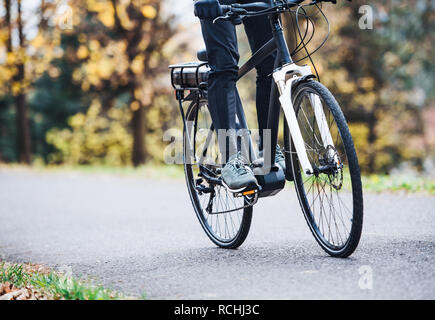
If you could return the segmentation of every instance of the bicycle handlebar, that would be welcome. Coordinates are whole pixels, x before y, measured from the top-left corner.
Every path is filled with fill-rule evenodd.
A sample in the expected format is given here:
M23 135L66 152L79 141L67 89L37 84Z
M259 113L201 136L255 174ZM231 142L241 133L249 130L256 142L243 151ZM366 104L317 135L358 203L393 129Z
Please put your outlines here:
M277 5L272 6L270 2L252 2L243 4L221 5L223 16L218 17L213 21L215 22L220 19L225 20L234 20L254 15L258 15L260 12L269 13L276 9L279 12L284 12L281 10L287 10L304 2L306 0L281 0L274 3ZM312 0L310 4L316 4L322 2L330 2L336 5L336 0Z
M274 9L288 9L301 3L306 0L282 0L278 2L273 7L270 2L258 2L258 1L247 3L241 4L237 3L230 5L221 5L223 16L218 17L213 21L215 22L222 19L223 20L235 21L238 19L254 15L258 15L259 13L264 11L265 14ZM323 0L313 0L313 2L319 2ZM331 1L327 0L325 1Z
M222 10L224 14L235 9L240 9L241 12L242 10L249 11L257 11L264 10L272 8L270 3L268 2L264 2L254 1L256 2L252 2L243 4L237 3L230 5L221 5ZM304 0L283 0L281 4L281 5L285 4L289 6L293 6L303 2Z

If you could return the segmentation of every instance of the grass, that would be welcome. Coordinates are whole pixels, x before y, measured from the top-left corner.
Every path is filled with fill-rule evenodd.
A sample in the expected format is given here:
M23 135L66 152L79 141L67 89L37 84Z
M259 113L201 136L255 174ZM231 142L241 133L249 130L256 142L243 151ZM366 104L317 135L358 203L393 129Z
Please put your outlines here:
M372 175L363 175L361 178L364 192L375 193L383 193L387 192L392 193L401 193L418 194L435 195L435 179L416 174L404 174L384 175L374 174ZM350 190L351 183L349 173L345 171L344 182L344 188Z
M49 299L82 300L112 300L125 299L125 297L121 294L105 288L90 281L79 280L67 275L61 273L57 273L47 268L31 264L11 264L0 261L0 284L8 283L13 285L17 288L30 288L32 291L44 296Z
M392 192L401 192L399 191L410 193L423 193L431 195L435 195L435 180L434 178L417 175L406 174L402 175L371 175L362 177L363 188L368 191L375 192L383 192L387 191Z

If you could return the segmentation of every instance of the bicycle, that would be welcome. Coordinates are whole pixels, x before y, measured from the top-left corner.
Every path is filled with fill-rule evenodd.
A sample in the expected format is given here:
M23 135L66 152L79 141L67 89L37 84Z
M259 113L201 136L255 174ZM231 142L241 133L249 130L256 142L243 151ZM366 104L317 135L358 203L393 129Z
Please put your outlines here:
M318 5L323 1L315 0L305 6L300 4L305 0L268 0L270 1L222 6L224 15L215 20L238 21L246 17L267 14L272 26L273 38L254 54L239 70L239 80L266 57L277 51L268 121L271 147L277 144L281 108L284 114L284 149L286 168L285 172L271 160L268 164L265 159L275 159L275 148L265 149L263 162L256 157L250 136L248 145L252 168L259 184L259 189L236 193L229 192L223 185L220 176L221 168L216 134L207 105L207 81L209 69L205 50L198 52L199 62L171 65L171 81L175 90L183 123L183 160L186 182L193 206L202 228L213 243L222 248L237 248L246 240L251 224L253 209L259 198L273 196L283 189L287 181L293 181L301 209L308 225L316 241L329 255L336 257L349 257L357 247L362 233L363 215L363 198L359 164L351 134L341 108L329 90L316 80L309 65L298 66L293 60L286 43L281 25L281 14L290 11L294 12L301 41L296 48L304 48L312 61L304 41L307 35L302 36L298 20L300 15L309 20L304 7L316 6L328 21ZM238 108L236 113L238 130L249 132L243 108ZM184 101L191 102L185 113L183 106Z

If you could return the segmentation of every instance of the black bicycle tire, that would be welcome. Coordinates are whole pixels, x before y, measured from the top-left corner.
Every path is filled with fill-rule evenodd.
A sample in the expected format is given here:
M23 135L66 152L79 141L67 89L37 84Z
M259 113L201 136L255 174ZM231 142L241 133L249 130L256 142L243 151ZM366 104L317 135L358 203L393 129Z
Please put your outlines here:
M336 100L328 89L319 82L311 80L306 82L299 83L292 91L293 103L296 114L299 108L298 101L298 97L306 90L312 90L321 97L330 110L336 123L345 148L347 159L349 163L349 168L351 179L353 202L353 208L352 225L349 237L343 247L338 250L334 250L324 242L314 228L306 211L306 204L300 196L303 186L296 170L299 170L299 165L297 159L297 155L286 153L286 167L291 168L294 180L295 187L300 205L308 225L315 239L324 251L334 257L344 258L350 256L357 248L361 238L363 223L363 196L359 165L357 156L352 137L343 113ZM290 135L287 123L284 118L284 130L285 150L294 150L290 144L293 144Z

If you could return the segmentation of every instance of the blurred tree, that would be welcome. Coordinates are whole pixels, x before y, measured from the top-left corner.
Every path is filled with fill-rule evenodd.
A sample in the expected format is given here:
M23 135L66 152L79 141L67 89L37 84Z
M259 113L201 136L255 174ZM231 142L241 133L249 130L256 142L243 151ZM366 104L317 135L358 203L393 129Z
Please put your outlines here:
M351 126L359 154L363 170L370 172L384 171L388 172L402 161L410 160L420 168L426 153L422 144L414 145L404 142L418 136L424 136L424 131L421 111L427 105L434 93L433 52L433 33L426 31L433 29L434 17L433 1L419 0L410 2L402 0L382 0L370 5L373 11L373 29L362 29L359 23L362 17L359 9L367 2L358 0L351 3L344 3L339 6L325 6L327 16L331 23L331 36L327 44L315 58L323 82L337 97ZM323 27L319 25L316 30Z
M69 125L72 129L52 129L47 134L47 141L55 146L57 151L51 154L51 162L72 165L80 164L89 165L97 165L124 166L129 164L132 150L132 138L127 129L131 116L124 108L113 108L102 114L101 103L98 99L94 99L91 104L86 113L78 113L68 119Z
M19 161L29 164L31 163L31 142L29 122L28 115L28 111L26 103L26 96L25 91L28 84L25 78L25 52L27 48L25 41L23 30L22 11L21 0L17 0L17 19L16 26L17 24L19 42L16 56L16 65L17 71L14 77L13 77L12 92L15 98L17 123L18 137L18 143Z
M25 64L26 60L25 56L26 46L23 30L22 11L21 0L18 0L16 4L17 12L15 21L12 21L12 8L10 0L4 0L5 18L5 23L7 31L5 40L7 53L7 66L9 70L6 80L13 96L16 112L17 140L18 161L30 164L31 160L31 140L25 91L27 88L27 84L25 80ZM18 43L14 48L12 40L13 29L14 25L17 30L18 36Z
M0 64L0 148L3 144L7 153L6 159L30 164L32 159L32 147L31 120L32 113L29 109L28 97L31 92L34 81L40 77L46 70L57 47L57 37L50 29L46 21L45 11L49 8L55 8L57 4L41 1L37 10L41 13L38 17L40 22L34 28L30 39L25 33L25 22L23 18L23 6L21 0L14 1L4 0L4 15L1 20L0 27L0 44L4 44L4 49L0 46L0 56L4 54L2 59L4 63ZM15 119L15 127L11 129L10 122L13 115ZM11 154L10 149L16 150L16 157ZM9 109L13 100L14 112ZM15 139L16 143L10 141Z
M133 135L133 142L132 161L135 166L142 164L146 161L149 155L145 140L148 130L147 114L152 107L154 98L158 96L157 78L162 70L167 71L167 62L163 49L174 33L171 16L165 17L161 11L162 2L157 0L107 1L72 1L71 3L75 9L75 23L74 32L78 37L79 43L75 53L77 58L82 62L81 66L73 72L73 79L77 82L81 82L83 90L98 94L103 102L103 109L110 109L116 98L126 93L129 98L128 104L132 112L131 126Z
M104 163L106 154L110 154L109 163L122 165L132 163L138 165L149 160L161 160L163 131L175 125L180 125L176 107L170 88L167 69L168 61L177 62L193 59L186 48L179 45L181 40L200 46L200 34L192 40L192 31L185 25L186 17L180 17L181 26L162 7L170 5L170 0L41 0L32 2L3 0L0 12L0 161L27 161L30 145L22 142L31 140L34 161L41 159L47 162L79 164ZM411 161L419 167L428 153L429 144L423 137L425 119L421 112L431 102L434 93L433 50L434 6L431 0L404 1L381 0L371 5L374 13L374 29L359 29L358 22L361 17L358 9L366 2L360 1L333 6L325 3L324 8L331 22L332 34L326 45L314 58L323 82L337 97L349 121L363 168L367 171L388 171L404 161ZM256 74L251 74L240 87L245 106L253 105L255 94L251 86ZM312 17L316 20L316 37L309 46L314 49L320 42L326 29L320 14ZM288 16L283 19L288 29L288 44L294 48L295 33ZM242 61L250 55L246 37L241 37ZM65 21L61 8L73 16ZM174 37L176 27L180 37ZM113 116L122 111L123 117ZM256 119L248 112L249 119ZM301 51L297 59L305 54Z

